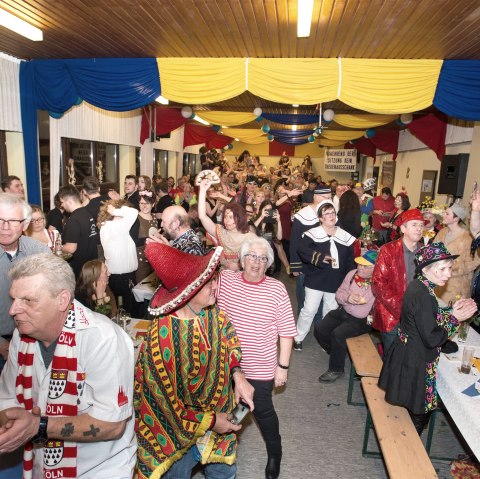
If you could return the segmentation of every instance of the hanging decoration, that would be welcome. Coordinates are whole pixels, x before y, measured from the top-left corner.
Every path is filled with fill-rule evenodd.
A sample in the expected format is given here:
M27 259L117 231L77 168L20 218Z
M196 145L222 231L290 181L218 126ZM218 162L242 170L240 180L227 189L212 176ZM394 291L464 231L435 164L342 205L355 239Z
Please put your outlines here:
M401 114L399 118L401 125L406 125L410 124L413 120L413 115L410 113L404 113L406 114Z
M268 141L272 141L274 140L274 136L272 134L268 134Z
M260 107L256 107L253 111L254 114L256 118L256 121L261 121L263 119L262 114L263 112L261 108Z
M372 128L370 128L365 131L364 137L368 139L373 138L376 134L376 130Z
M316 140L315 139L314 135L310 135L308 138L308 142L311 143L312 143Z
M184 106L181 110L182 117L188 119L193 119L195 115L193 112L193 109L189 106Z
M264 124L261 129L263 133L269 133L270 131L270 126L268 124Z

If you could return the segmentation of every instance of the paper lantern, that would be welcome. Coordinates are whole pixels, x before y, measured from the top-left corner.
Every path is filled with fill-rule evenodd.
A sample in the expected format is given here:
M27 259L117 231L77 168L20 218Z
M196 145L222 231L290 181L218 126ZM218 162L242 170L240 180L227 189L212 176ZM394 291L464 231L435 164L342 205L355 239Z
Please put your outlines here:
M268 124L264 124L261 129L263 133L269 133L270 129L270 126Z
M413 120L413 116L411 113L407 113L405 114L401 114L400 117L400 121L405 125L406 125L410 124Z
M262 116L263 111L262 108L258 107L256 107L253 111L254 114L257 118Z
M374 128L370 128L366 130L364 136L366 138L373 138L376 134L376 132Z
M229 144L225 147L229 150L233 149L233 145L231 144Z
M55 119L59 119L63 117L64 113L57 112L53 112L49 111L49 116Z
M192 118L193 113L193 109L189 106L185 106L181 109L181 113L182 117L187 119Z
M334 118L335 114L333 110L332 109L328 109L324 111L322 116L326 123L327 122L332 122Z
M274 140L274 136L272 134L268 134L268 137L267 137L270 142Z
M219 125L213 125L212 127L214 131L219 132L221 130L221 126Z
M308 140L311 144L312 143L315 141L315 137L312 135L311 134L308 138Z
M401 121L400 117L397 117L395 121L395 122L397 125L402 127L405 126L403 122Z

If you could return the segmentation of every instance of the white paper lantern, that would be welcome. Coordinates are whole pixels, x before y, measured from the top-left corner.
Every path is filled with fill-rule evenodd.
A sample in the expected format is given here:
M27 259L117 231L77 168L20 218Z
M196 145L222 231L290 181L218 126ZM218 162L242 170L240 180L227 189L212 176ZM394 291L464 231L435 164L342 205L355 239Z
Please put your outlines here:
M189 106L184 106L181 110L182 117L187 119L191 117L193 113L193 109Z
M261 116L263 112L262 109L263 108L258 107L253 110L254 115L257 117L257 118Z
M400 121L405 125L406 125L410 124L413 120L413 116L411 113L407 113L405 114L401 114L400 117Z
M333 110L332 109L328 109L323 112L323 118L326 122L330 122L333 121L335 114Z

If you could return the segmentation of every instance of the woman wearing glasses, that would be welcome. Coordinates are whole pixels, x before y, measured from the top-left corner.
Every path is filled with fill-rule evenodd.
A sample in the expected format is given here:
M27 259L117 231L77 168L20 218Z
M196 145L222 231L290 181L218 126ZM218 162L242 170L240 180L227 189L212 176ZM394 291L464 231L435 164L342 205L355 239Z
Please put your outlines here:
M353 245L355 238L344 230L336 226L337 218L333 203L328 200L320 204L318 211L320 226L308 230L303 236L299 244L298 252L304 266L305 282L305 300L304 305L300 312L297 323L297 334L295 338L294 349L298 351L302 350L302 343L309 331L313 320L323 300L323 318L330 311L338 307L335 297L335 294L348 272L354 269L354 262Z
M32 217L29 225L25 233L28 236L32 238L37 240L46 245L53 251L55 246L56 241L59 235L59 233L55 228L51 227L47 230L46 225L46 220L45 215L43 211L39 206L35 205L31 205L32 211Z
M220 273L217 294L217 304L225 312L235 327L242 349L241 366L248 380L255 389L254 396L254 409L253 413L266 444L268 460L265 472L266 479L275 479L279 476L282 448L278 417L273 406L272 393L274 387L281 387L286 385L292 345L296 330L290 300L284 285L279 281L265 275L266 270L273 263L274 253L269 243L263 238L256 237L242 244L239 254L243 272L225 270Z

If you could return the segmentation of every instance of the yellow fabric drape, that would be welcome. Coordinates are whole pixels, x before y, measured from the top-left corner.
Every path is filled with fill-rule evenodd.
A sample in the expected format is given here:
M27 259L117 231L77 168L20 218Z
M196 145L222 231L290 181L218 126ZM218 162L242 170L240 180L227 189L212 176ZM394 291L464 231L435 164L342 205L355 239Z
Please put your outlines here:
M432 104L443 60L411 60L355 59L341 59L342 71L341 90L339 99L352 107L374 113L391 114L412 112L424 109Z
M346 142L347 141L336 140L332 140L324 138L321 138L317 140L318 144L329 147L343 146Z
M393 121L397 118L397 115L390 115L370 114L336 114L333 121L338 124L349 128L362 129L375 128L375 127L387 124Z
M268 141L267 136L263 133L261 129L252 129L230 128L222 129L221 132L223 134L237 139L245 143L252 144L260 144Z
M172 101L189 104L203 104L222 101L239 95L245 91L245 58L156 58L160 77L162 96Z
M359 138L363 136L365 132L356 130L336 130L324 129L322 135L323 138L336 141L342 141L344 142Z
M300 104L307 105L336 100L337 94L339 77L337 59L267 58L250 58L248 65L248 90L261 98L281 103Z
M239 112L217 111L199 111L195 114L213 125L235 126L245 124L255 120L256 116L252 113L246 112Z

